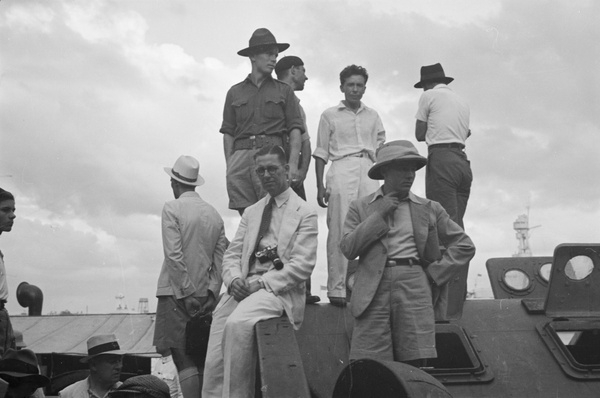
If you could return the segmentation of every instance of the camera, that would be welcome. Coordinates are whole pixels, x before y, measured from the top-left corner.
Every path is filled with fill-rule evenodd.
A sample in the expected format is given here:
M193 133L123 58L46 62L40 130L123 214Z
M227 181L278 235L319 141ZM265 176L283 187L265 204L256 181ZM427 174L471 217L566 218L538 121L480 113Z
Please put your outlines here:
M257 251L255 255L257 259L261 264L270 261L274 264L275 269L280 270L283 268L283 263L279 256L277 252L277 246L272 247L268 246L261 251Z

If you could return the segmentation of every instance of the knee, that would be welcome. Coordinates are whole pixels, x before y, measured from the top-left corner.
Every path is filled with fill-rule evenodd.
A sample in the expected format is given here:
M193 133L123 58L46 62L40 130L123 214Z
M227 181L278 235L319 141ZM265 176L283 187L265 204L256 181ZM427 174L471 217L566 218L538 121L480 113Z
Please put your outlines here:
M229 317L225 323L224 330L224 335L238 334L242 334L253 331L255 323L253 320L243 319L238 318L234 317Z

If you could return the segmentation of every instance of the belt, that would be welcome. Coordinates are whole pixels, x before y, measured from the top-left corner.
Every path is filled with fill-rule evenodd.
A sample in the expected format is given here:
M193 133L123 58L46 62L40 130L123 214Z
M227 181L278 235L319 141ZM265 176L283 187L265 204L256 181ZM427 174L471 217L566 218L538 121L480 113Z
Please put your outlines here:
M420 261L418 259L410 258L388 258L386 262L386 267L405 266L421 265Z
M465 147L465 145L461 143L443 143L439 144L433 144L428 146L428 149L441 148L461 149L462 151Z
M342 156L341 158L337 159L338 160L349 157L358 157L362 158L365 157L369 157L369 154L366 152L362 151L360 152L354 153Z
M271 135L262 134L258 135L253 135L249 137L239 139L234 142L234 151L245 149L255 149L271 145L283 145L283 140L281 136L277 135Z

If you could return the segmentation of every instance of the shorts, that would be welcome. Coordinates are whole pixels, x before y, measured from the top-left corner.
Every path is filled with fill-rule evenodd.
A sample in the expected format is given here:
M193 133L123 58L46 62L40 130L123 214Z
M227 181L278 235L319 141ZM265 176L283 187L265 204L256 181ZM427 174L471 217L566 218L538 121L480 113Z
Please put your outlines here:
M350 359L368 358L391 361L408 361L412 360L437 357L435 346L435 325L432 301L431 290L426 274L421 266L398 266L384 268L383 276L371 303L360 317L356 318L352 338Z
M254 204L266 195L266 191L262 187L261 183L255 171L255 167L254 154L259 150L255 149L241 149L233 152L230 157L227 163L227 173L226 177L229 200L229 209L244 209Z
M186 349L186 328L187 322L191 319L185 309L183 300L178 300L173 296L160 296L158 299L153 343L156 347L158 352L163 352L171 348Z

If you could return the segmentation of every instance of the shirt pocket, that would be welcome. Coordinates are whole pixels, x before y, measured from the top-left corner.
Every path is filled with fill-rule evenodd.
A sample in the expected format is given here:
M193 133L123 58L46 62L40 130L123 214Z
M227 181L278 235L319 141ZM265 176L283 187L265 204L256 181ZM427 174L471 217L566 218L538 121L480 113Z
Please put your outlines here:
M285 119L285 100L281 97L275 97L274 96L265 98L265 103L264 114L266 119Z
M236 125L240 125L247 121L251 117L251 112L250 107L248 103L248 99L240 99L232 102L232 106L234 110L236 119Z

